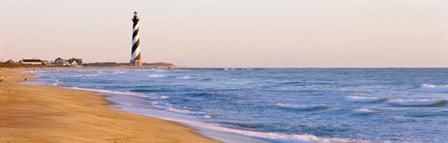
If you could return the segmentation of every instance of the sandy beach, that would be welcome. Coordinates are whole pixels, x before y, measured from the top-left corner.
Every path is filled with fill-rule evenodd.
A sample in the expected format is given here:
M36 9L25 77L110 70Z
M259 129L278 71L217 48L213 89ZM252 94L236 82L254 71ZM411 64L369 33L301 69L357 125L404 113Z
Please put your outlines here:
M195 133L193 129L178 124L173 122L145 116L113 110L114 107L110 106L104 95L86 91L20 83L22 81L35 79L32 75L24 73L27 69L0 69L0 138L0 142L9 142L13 143L18 142L63 142L128 143L134 142L157 143L179 143L184 142L193 143L208 142L206 143L218 142Z

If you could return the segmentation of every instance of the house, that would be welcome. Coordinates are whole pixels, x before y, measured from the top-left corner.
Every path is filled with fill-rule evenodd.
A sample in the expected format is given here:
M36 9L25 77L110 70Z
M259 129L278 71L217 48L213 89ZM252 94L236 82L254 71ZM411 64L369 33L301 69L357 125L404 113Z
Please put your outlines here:
M42 60L42 65L46 65L47 66L51 65L50 61L46 60Z
M77 61L73 60L70 62L69 60L69 65L71 66L75 66L74 67L79 65Z
M75 67L80 66L83 64L82 59L73 58L66 60L63 59L59 57L60 58L55 59L53 63L54 65L59 66L71 66Z
M59 57L60 58L55 59L53 63L54 65L61 66L67 66L68 64L69 63L65 60Z
M16 62L11 59L9 59L9 60L4 63L7 64L14 64Z
M83 64L82 59L72 58L68 60L67 60L70 66L79 66Z
M33 59L35 58L31 59L23 59L19 61L20 64L31 65L42 65L42 60L38 59Z

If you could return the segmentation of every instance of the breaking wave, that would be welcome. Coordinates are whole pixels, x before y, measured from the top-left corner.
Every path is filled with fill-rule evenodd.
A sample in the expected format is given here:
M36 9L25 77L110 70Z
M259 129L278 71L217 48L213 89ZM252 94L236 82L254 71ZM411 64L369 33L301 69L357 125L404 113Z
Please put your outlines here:
M419 92L430 93L448 93L448 85L437 85L428 83L424 83L426 84L423 84L418 88L413 91Z
M211 118L212 117L211 114L209 114L205 112L198 111L194 111L183 109L177 108L170 104L166 103L162 103L158 101L153 101L149 103L151 103L153 107L160 109L169 111L183 114L194 115L202 115L207 118Z
M346 99L347 99L354 102L367 103L381 103L389 100L388 98L384 98L370 97L354 96L347 96Z
M274 105L280 108L292 109L299 110L320 110L327 109L330 107L324 104L307 105L295 104L288 104L278 103Z
M448 111L442 111L440 112L431 112L427 113L413 114L410 116L415 117L429 117L444 116L444 117L448 116Z
M156 74L151 74L147 76L150 77L155 78L168 77L166 75Z
M127 95L141 97L149 98L154 99L166 99L171 97L159 95L153 94L144 94L132 92L128 92L114 91L109 90L93 89L82 88L76 87L72 87L72 89L74 89L90 91L101 93L110 94Z
M170 106L164 109L166 110L179 113L193 115L207 115L211 116L210 115L204 112L194 111L187 110L176 108L172 106Z
M368 115L376 113L377 112L371 109L365 108L359 108L354 110L354 114L359 115Z
M129 91L134 92L143 93L152 92L163 92L172 91L168 89L133 89Z
M112 73L117 74L125 74L129 72L127 71L115 71Z
M287 142L311 142L334 143L339 143L364 142L368 141L340 138L331 138L319 137L314 135L308 134L288 134L268 132L264 132L244 130L227 127L215 124L200 122L192 120L188 120L176 118L172 118L164 116L160 116L151 114L146 114L145 109L127 108L123 108L120 110L146 115L153 116L167 120L169 120L185 124L203 128L208 129L224 132L244 135L252 137L268 139L275 140L279 140Z
M180 76L176 78L183 79L191 79L193 77L187 76Z
M442 107L446 105L447 104L447 100L439 99L426 99L408 100L396 99L394 100L390 100L390 104L395 105L393 106L408 107Z

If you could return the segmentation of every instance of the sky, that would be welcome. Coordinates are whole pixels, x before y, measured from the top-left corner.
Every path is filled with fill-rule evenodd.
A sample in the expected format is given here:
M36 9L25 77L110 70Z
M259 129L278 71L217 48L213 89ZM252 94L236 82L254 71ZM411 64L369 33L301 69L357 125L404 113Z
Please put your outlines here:
M66 58L77 57L86 62L129 62L131 54L132 26L131 19L134 11L138 11L140 18L141 57L144 62L169 62L180 66L199 67L448 67L448 2L444 0L293 0L281 0L173 0L141 1L123 0L117 1L99 0L0 0L0 60L34 58L53 60L59 57Z

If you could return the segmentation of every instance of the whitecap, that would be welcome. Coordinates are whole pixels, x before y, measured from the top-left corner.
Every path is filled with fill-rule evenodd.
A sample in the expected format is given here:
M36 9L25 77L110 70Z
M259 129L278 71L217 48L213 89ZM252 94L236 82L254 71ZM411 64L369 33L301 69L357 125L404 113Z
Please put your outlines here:
M377 111L371 110L373 109L363 108L358 108L354 110L355 114L364 114L362 115L367 114L372 114L376 112Z
M204 115L203 117L209 119L209 118L213 118L211 115L207 114L208 115Z
M85 77L95 77L101 75L99 74L95 73L97 74L75 74L61 75L60 77L64 78L69 77L69 78L72 77L80 78Z
M419 92L430 93L448 93L448 85L437 85L428 83L424 83L426 84L423 84L418 88L413 91Z
M191 79L193 77L187 76L180 76L176 78L183 79Z
M356 96L348 96L344 98L346 98L346 99L351 101L354 102L372 103L377 103L384 102L390 99L386 98L382 98L374 97Z
M127 71L114 71L114 74L123 74L127 73Z
M167 99L171 97L167 96L161 95L160 97L159 95L159 99Z
M442 107L446 105L447 104L447 100L439 99L392 99L394 100L390 100L390 104L397 106L408 107Z
M441 85L427 84L422 84L422 87L433 88L448 88L448 85Z
M313 104L309 105L295 104L288 104L278 103L274 105L281 108L295 109L300 110L321 110L329 108L330 107L324 104Z
M103 74L105 73L101 70L97 70L96 73L99 74Z
M148 77L157 78L166 77L166 75L155 74L151 74L149 75L148 76Z

